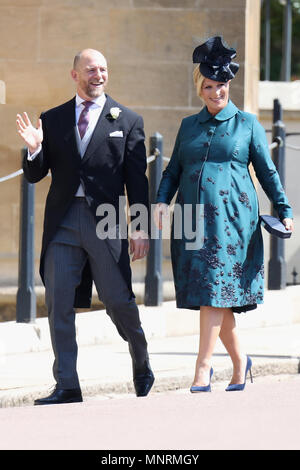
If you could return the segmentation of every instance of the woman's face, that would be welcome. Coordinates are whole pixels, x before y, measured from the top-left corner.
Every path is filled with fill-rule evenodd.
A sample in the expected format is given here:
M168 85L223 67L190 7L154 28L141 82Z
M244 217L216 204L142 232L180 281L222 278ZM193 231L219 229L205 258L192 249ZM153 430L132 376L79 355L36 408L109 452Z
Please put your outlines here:
M225 82L219 82L211 80L212 79L205 78L202 85L201 93L201 97L205 103L210 114L215 115L221 111L227 104L229 99L229 82L223 83Z

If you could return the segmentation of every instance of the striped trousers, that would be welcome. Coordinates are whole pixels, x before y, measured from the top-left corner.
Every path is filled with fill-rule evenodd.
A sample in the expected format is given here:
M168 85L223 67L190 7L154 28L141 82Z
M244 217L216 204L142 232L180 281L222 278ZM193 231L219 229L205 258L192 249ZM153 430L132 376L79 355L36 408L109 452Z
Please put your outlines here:
M99 239L96 234L96 221L84 198L75 198L48 247L45 256L45 289L51 338L54 355L53 374L57 384L57 388L66 389L80 388L76 366L78 349L76 339L74 301L76 287L80 284L82 271L88 258L93 278L99 297L104 304L107 312L123 339L128 342L133 364L133 373L148 364L147 342L140 322L139 313L135 300L131 296L127 285L123 277L107 241ZM95 365L99 364L95 360Z

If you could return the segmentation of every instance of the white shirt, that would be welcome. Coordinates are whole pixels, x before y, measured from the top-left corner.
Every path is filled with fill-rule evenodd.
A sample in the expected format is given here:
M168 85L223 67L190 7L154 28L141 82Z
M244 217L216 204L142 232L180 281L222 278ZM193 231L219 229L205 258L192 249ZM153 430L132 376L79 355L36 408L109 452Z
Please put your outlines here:
M83 156L89 142L96 126L98 120L102 111L106 101L106 97L104 93L102 95L92 100L93 102L89 109L89 123L85 134L82 140L82 142L80 138L78 128L78 121L81 113L84 108L83 101L86 101L77 94L76 95L75 117L77 137L79 138L79 142L81 141L82 145L80 149L81 156ZM40 145L36 152L30 155L29 150L27 156L28 160L32 161L38 154L41 150L42 146ZM84 196L84 192L81 184L75 196Z
M106 99L105 93L98 97L93 100L93 104L89 108L89 123L85 134L82 140L89 140L95 128L96 124L103 109ZM76 93L76 105L75 109L76 117L76 127L81 113L85 106L82 104L85 100L81 98Z

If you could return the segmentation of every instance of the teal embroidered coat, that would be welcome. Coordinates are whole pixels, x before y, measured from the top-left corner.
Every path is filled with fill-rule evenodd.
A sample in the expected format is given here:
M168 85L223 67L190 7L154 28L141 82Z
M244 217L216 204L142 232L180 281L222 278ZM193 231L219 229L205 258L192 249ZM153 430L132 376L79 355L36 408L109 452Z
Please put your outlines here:
M156 201L169 204L178 190L172 224L171 252L177 307L182 308L199 309L200 306L228 307L237 312L251 310L263 301L264 287L263 244L259 218L259 209L256 191L249 172L249 164L252 164L259 182L267 195L274 205L280 219L287 217L292 218L292 210L282 187L279 176L270 156L268 144L264 129L253 114L241 111L230 100L226 107L215 116L210 115L206 107L199 113L183 119L176 140L174 149L169 163L163 174ZM196 232L198 244L195 237Z

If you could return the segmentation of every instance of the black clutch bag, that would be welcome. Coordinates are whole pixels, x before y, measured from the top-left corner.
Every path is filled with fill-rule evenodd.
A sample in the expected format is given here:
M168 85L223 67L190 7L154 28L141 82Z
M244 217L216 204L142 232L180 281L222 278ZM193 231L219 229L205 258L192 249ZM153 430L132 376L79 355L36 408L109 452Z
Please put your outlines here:
M283 239L292 237L291 236L292 232L291 230L286 230L286 229L283 223L277 218L270 215L261 215L260 218L261 225L271 234Z

